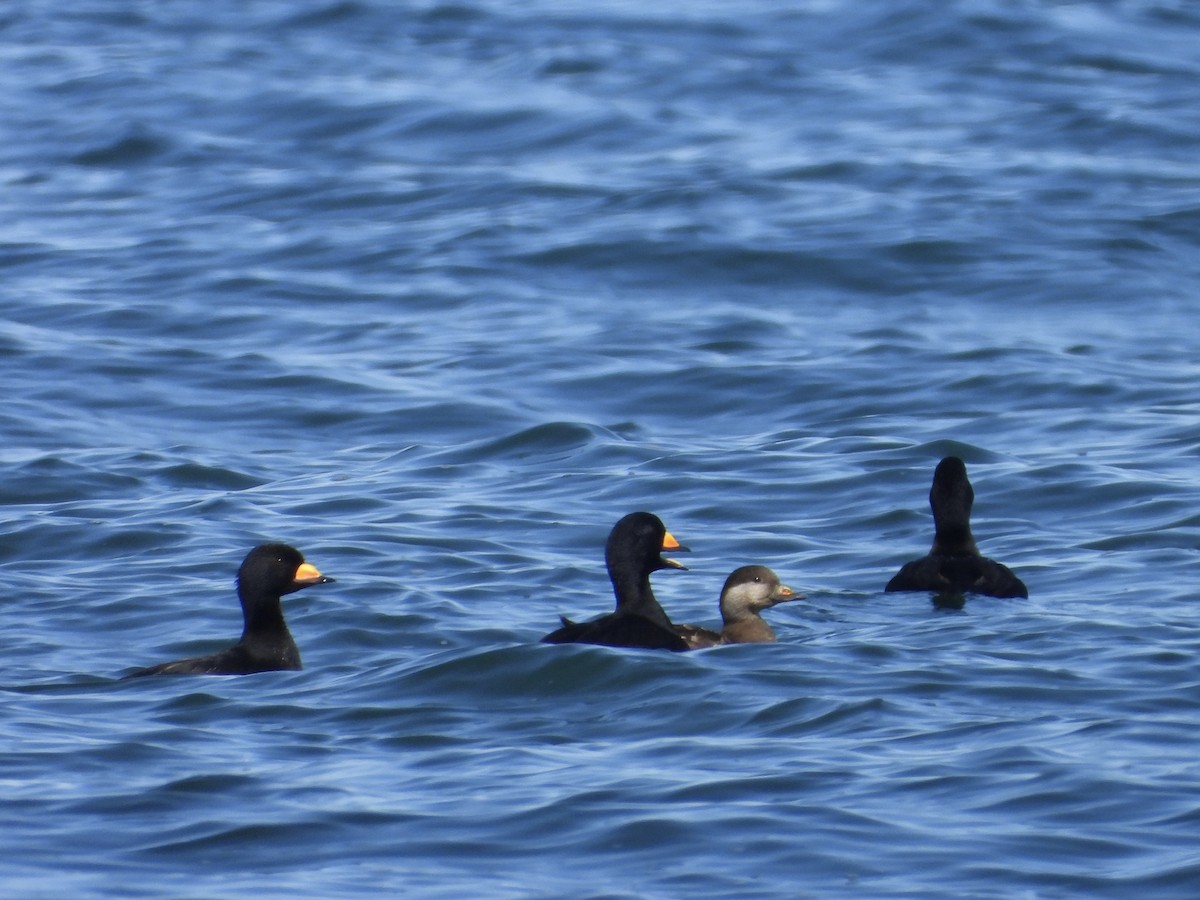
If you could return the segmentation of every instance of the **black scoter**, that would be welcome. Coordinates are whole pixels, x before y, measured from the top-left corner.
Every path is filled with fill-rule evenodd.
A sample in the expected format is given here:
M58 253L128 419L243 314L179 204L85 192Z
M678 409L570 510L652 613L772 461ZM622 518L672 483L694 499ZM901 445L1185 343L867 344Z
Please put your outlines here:
M298 670L302 668L299 651L285 623L280 602L282 596L312 585L334 581L306 562L299 551L285 544L271 543L255 547L245 558L238 571L237 590L243 613L244 629L240 640L233 646L214 654L159 664L130 673L127 678L155 675L191 674L238 675L277 670Z
M663 569L686 569L681 563L661 556L664 551L678 552L687 551L667 530L659 517L647 512L637 512L624 516L613 528L606 543L605 558L616 599L616 611L590 621L577 623L563 617L560 628L542 638L545 643L583 643L622 647L684 651L689 649L687 643L675 632L673 624L655 598L650 585L650 573Z
M929 498L935 525L935 534L930 554L906 563L885 587L885 591L929 591L941 594L974 593L1004 598L1028 597L1027 587L1009 568L980 554L971 532L970 517L974 496L965 465L961 459L951 456L941 460L935 470Z
M720 604L723 626L720 632L695 626L677 625L676 629L693 650L722 644L768 642L776 641L774 632L760 614L764 610L782 602L804 599L804 595L783 584L771 569L760 565L738 567L727 579L720 594Z

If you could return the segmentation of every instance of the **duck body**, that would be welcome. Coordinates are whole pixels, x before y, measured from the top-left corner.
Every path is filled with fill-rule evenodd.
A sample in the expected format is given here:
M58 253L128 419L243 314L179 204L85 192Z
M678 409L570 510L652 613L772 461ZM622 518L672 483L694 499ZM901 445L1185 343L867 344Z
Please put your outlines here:
M759 565L742 566L729 575L721 591L720 604L723 626L720 632L696 626L684 625L675 626L678 632L688 644L690 649L701 649L722 644L775 642L776 637L770 626L761 616L762 611L778 604L805 598L789 587L782 584L778 576L769 568Z
M270 646L250 647L241 642L218 653L182 659L140 669L126 676L130 678L154 675L240 675L271 671L296 670L302 669L299 651L290 633L279 637Z
M704 649L709 647L716 646L722 643L722 633L705 627L687 624L678 624L673 626L674 631L685 643L688 650Z
M646 649L663 649L679 652L691 649L676 631L637 614L614 612L594 620L576 623L562 616L562 627L541 639L546 643L582 643Z
M624 517L613 527L606 544L606 564L616 600L614 612L586 622L573 622L563 616L561 627L540 639L545 643L583 643L649 649L663 649L681 652L690 648L675 631L673 624L655 598L650 583L650 573L666 568L685 569L684 565L660 555L666 551L687 551L668 531L657 516L646 512L635 512Z
M172 661L136 670L125 677L130 678L158 675L239 675L281 670L298 670L302 668L299 650L284 620L280 601L282 596L312 585L334 581L306 562L299 550L284 544L263 544L251 550L238 570L237 590L243 613L244 627L240 640L232 646L214 654Z
M1028 590L1024 583L1005 565L980 555L955 555L931 553L927 556L906 563L888 583L884 590L888 592L911 591L928 591L938 593L975 593L1000 598L1028 598Z
M929 554L905 564L887 584L884 591L928 591L941 594L974 593L1001 598L1028 598L1028 588L1007 566L981 555L971 532L970 517L974 496L964 462L956 457L945 457L936 467L930 494L930 504L935 524L935 537Z

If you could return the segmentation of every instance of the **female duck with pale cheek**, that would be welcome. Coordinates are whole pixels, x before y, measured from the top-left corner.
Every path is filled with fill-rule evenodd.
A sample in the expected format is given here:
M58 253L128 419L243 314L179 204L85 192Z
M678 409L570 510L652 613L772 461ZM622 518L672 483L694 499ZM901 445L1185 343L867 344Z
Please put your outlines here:
M299 550L284 544L263 544L250 551L240 567L237 578L237 591L242 608L244 627L241 639L231 647L214 654L159 664L130 673L127 678L155 675L174 674L238 675L279 670L298 670L302 668L299 651L285 622L281 606L281 597L312 585L333 582L332 578L322 575L315 566L306 563Z
M760 565L749 565L735 570L727 579L721 591L720 604L723 626L720 632L689 625L676 626L677 630L692 650L721 644L774 642L777 638L768 623L761 617L761 612L783 602L805 599L804 595L783 584L771 569Z

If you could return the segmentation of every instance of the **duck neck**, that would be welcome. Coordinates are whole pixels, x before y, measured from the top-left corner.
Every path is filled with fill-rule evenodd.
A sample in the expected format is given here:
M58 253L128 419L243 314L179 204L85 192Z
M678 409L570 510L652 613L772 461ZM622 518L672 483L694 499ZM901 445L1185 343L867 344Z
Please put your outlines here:
M671 623L665 612L657 601L652 591L648 575L612 575L611 578L617 601L617 611L639 615L666 627L670 627Z
M773 631L764 619L756 613L726 623L722 631L723 636L727 642L734 643L765 642L774 642L776 637Z
M244 628L242 638L243 642L250 640L262 640L283 639L288 641L292 639L284 619L280 602L277 598L274 603L268 602L247 605L243 599Z
M978 550L968 522L956 523L938 522L936 529L931 554L936 555L955 556L978 555Z

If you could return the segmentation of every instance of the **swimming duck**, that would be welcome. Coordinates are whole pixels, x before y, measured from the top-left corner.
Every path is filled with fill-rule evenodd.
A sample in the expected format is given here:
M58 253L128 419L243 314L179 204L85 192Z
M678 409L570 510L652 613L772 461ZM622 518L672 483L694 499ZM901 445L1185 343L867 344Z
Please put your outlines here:
M278 670L298 670L302 668L299 651L284 621L280 600L282 596L315 584L333 582L332 578L322 575L315 566L306 563L300 551L286 544L271 543L255 547L245 558L238 571L237 590L243 613L244 627L241 639L231 647L212 655L188 658L140 669L126 676L130 678L152 675L181 674L236 675Z
M562 616L562 626L541 639L547 643L586 643L612 646L685 651L689 648L655 598L650 585L650 573L663 569L687 569L680 562L662 556L663 551L686 552L657 516L647 512L634 512L617 521L608 538L605 553L606 564L616 599L615 611L591 621L576 623Z
M970 529L970 516L974 495L964 462L952 455L941 460L936 468L929 497L935 525L935 537L929 554L905 564L886 586L884 591L932 591L940 594L975 593L1005 598L1028 597L1027 587L1009 568L980 554Z
M774 632L760 614L764 610L782 602L804 599L804 595L781 583L777 575L769 568L759 565L738 567L727 579L720 594L720 606L723 622L722 630L718 632L696 626L676 625L676 629L693 650L722 644L772 642L776 640Z

